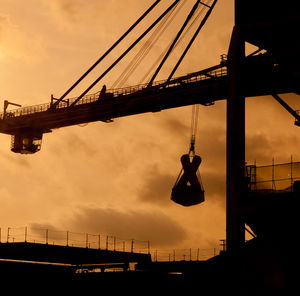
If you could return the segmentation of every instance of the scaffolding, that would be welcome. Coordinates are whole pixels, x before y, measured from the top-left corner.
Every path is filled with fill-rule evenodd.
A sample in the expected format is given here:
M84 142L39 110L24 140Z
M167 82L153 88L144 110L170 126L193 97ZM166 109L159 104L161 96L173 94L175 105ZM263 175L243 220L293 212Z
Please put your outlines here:
M295 181L300 181L300 162L294 162L292 161L288 163L278 164L274 164L274 160L272 165L263 166L259 166L253 165L246 166L246 174L248 189L251 191L263 191L275 193L278 192L293 192L295 188Z

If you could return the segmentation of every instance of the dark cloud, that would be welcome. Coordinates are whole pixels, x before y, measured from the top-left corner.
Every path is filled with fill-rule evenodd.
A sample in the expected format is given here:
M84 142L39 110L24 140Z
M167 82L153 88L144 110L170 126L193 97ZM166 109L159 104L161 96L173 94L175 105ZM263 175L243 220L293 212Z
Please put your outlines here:
M180 172L174 172L174 174L166 174L160 172L158 166L153 166L144 176L143 182L139 189L138 193L138 197L140 201L161 205L165 205L165 206L170 204L170 200L171 192L173 186L179 173Z
M164 121L163 125L169 132L179 134L188 134L190 131L190 127L189 127L182 123L183 122L176 118L168 118Z
M108 11L112 11L111 6L112 8L113 1L105 1L91 0L87 1L83 0L45 0L48 4L55 8L59 12L60 12L67 21L75 23L78 23L83 20L85 21L89 20L92 21L96 21L98 16ZM130 6L134 3L127 3L127 0L125 5ZM121 0L119 6L123 4Z
M246 141L246 160L248 160L250 165L255 161L266 163L267 162L271 163L273 157L278 161L282 161L284 162L289 161L290 155L298 154L297 149L299 145L299 139L295 136L287 134L280 134L280 137L273 137L264 132L259 133L253 134L248 135Z
M53 240L57 243L60 241L66 241L66 231L57 228L53 225L48 223L31 223L28 228L27 231L28 240L33 241L33 240L37 242L44 242L48 241L50 244Z
M68 153L82 153L82 152L89 156L93 157L97 152L97 148L93 148L92 141L84 141L84 138L79 136L75 133L69 132L67 136L64 138L64 142Z
M205 195L207 200L211 200L219 202L224 206L225 206L226 194L226 177L225 172L220 171L222 172L205 172L201 174L201 177L203 185L205 191Z
M270 158L274 152L274 146L273 140L269 138L266 134L262 133L257 133L259 134L254 134L247 136L246 145L246 157L249 161L253 161L257 159L260 160L265 160Z
M124 212L109 208L105 209L88 207L82 207L77 210L72 219L65 222L69 227L77 231L81 231L93 233L107 234L126 239L135 239L145 241L150 241L152 246L160 246L158 247L173 245L182 241L186 236L184 229L175 221L160 211L149 211L142 210L128 211Z
M13 154L9 149L9 147L6 147L6 151L0 151L0 157L4 159L9 162L10 165L16 165L17 167L30 168L31 166L30 161L26 156L22 155Z

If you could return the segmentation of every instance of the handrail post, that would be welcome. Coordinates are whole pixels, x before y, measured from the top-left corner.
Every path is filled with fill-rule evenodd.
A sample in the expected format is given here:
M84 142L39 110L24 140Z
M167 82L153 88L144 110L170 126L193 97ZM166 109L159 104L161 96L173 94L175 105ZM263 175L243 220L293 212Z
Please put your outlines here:
M9 237L10 227L8 227L7 232L7 242L9 242Z

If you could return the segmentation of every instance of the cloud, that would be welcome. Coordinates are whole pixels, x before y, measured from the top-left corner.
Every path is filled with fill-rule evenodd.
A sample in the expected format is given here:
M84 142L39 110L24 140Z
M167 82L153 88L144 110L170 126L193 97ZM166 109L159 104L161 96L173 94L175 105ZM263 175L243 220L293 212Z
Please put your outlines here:
M46 0L46 3L55 10L59 12L69 21L73 22L77 22L90 16L90 19L94 19L97 13L100 16L102 11L109 7L111 1L100 1L70 0Z
M255 161L262 162L271 164L273 156L278 162L285 162L290 160L290 155L294 155L298 156L298 152L295 148L299 146L299 138L291 134L281 134L280 137L273 137L265 131L264 132L260 132L249 134L246 140L246 160L252 163Z
M168 132L172 133L173 134L177 133L178 134L184 134L188 132L190 128L191 127L186 126L183 122L178 119L174 117L170 117L165 119L163 124L164 128L166 128Z
M211 172L206 171L205 173L201 174L201 177L203 185L205 191L205 195L207 200L216 201L220 203L221 205L225 206L226 186L226 177L225 172L221 171L222 172L215 172L211 171Z
M41 62L45 58L46 54L44 46L44 40L42 36L31 32L23 31L21 27L12 22L9 15L0 14L0 40L1 58L11 58L21 60L26 63L32 63Z
M82 231L97 234L107 234L122 238L133 239L144 241L150 241L152 246L157 246L161 247L175 244L180 242L185 239L186 235L185 230L175 221L162 212L160 211L133 210L125 211L109 208L103 208L87 206L80 207L74 212L74 216L63 223L71 229L76 229L76 231Z
M120 11L125 10L131 9L134 14L134 9L137 6L141 6L143 10L145 6L144 4L137 4L136 1L117 1L113 0L105 1L91 0L87 1L83 0L43 0L50 9L49 13L51 13L55 20L59 22L55 25L62 26L65 28L70 28L70 26L83 26L89 24L97 25L99 22L99 20L105 20L105 15L110 15L110 18L115 21L113 22L118 26L124 14L120 16Z
M170 199L171 191L176 179L178 172L173 175L160 172L158 166L154 165L145 175L144 180L139 189L137 194L140 201L155 204L162 205L166 205L164 206L170 205Z
M62 241L66 241L66 232L61 229L59 229L52 224L48 223L31 223L28 228L27 231L28 236L28 240L34 240L38 242L46 242L47 239L50 244L53 240L57 243Z

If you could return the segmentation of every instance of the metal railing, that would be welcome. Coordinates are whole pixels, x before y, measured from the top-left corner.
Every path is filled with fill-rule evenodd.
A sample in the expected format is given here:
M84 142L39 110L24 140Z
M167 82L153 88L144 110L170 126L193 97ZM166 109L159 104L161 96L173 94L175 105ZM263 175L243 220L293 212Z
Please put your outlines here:
M300 180L300 162L292 162L287 163L279 164L274 164L266 166L261 166L251 165L246 167L246 173L247 177L248 187L251 191L267 191L280 192L284 191L286 192L290 192L294 190L294 182Z
M182 249L171 249L159 250L151 251L151 255L152 261L157 262L165 262L186 261L199 261L206 260L215 256L219 254L221 250L220 246L215 248L211 248L203 249L198 248Z
M47 244L63 246L76 247L104 250L145 254L150 254L152 261L158 262L185 261L197 261L206 260L219 254L223 246L218 246L214 248L210 248L202 249L198 248L180 249L160 249L150 250L150 241L145 241L133 239L124 239L111 235L83 233L56 230L52 229L31 227L8 227L5 232L0 227L0 243L28 243Z
M150 254L150 242L141 240L120 238L116 236L104 234L98 234L82 233L67 231L63 231L43 228L27 227L8 227L5 234L0 227L0 244L5 236L6 238L6 243L26 242L31 243L48 244L64 246L77 247L85 248L106 250L124 252L132 252Z
M116 98L125 96L144 91L149 91L166 88L176 87L184 84L188 84L205 80L218 78L223 77L227 75L227 66L223 66L215 70L205 72L203 71L198 72L189 74L181 77L175 78L168 82L166 80L162 80L154 82L152 86L148 88L148 84L141 84L122 88L110 89L109 88L106 92L107 96ZM0 112L0 119L4 120L8 118L21 116L33 114L46 111L50 109L51 102L42 104L30 106L9 110L6 113ZM100 92L101 91L91 94L86 95L79 100L76 104L77 105L87 104L95 102L99 100ZM59 103L56 107L56 109L60 109L69 107L78 97L74 97L63 101Z

